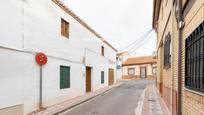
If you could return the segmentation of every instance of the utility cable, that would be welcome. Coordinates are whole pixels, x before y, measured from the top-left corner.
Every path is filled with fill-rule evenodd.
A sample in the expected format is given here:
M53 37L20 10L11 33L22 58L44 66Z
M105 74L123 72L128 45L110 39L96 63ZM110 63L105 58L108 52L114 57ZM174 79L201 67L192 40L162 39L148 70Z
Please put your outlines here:
M149 39L149 35L150 35L152 31L150 33L145 36L133 46L131 47L132 48L127 51L131 52L136 51L134 50L144 44L144 42L145 42Z
M143 40L143 38L144 38L150 34L151 33L153 29L151 29L145 33L140 37L134 41L133 42L122 49L119 51L122 51L131 47L132 50L132 47L136 46L133 44L135 44L139 41Z
M148 38L150 39L147 39L139 46L138 47L134 49L134 54L136 54L136 50L140 49L142 44L143 46L144 45L147 43L148 43L149 40L151 40L151 37L152 39L155 34L153 34Z
M149 35L147 36L140 41L136 44L134 45L135 46L130 49L129 48L129 52L131 52L135 50L135 49L139 47L143 44L144 44L144 43L148 38Z

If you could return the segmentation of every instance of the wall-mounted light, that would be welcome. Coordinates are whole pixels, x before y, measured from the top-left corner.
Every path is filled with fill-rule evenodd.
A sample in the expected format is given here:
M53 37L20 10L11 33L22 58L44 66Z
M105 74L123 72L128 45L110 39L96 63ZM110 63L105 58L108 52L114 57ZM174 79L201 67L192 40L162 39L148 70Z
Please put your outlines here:
M179 5L178 7L177 3L176 1L175 8L175 15L177 23L179 29L181 29L185 26L185 22L183 20L179 20Z

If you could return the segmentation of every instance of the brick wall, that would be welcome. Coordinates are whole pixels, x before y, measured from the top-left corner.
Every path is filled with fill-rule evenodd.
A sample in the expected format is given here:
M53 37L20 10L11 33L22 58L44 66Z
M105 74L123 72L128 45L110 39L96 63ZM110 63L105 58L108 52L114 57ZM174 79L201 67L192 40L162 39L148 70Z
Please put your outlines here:
M157 88L159 89L162 96L166 104L170 110L175 115L177 111L177 107L178 99L177 95L178 83L178 34L177 23L175 15L175 6L168 5L174 1L170 0L169 0L167 4L163 2L161 3L160 16L158 21L157 34L158 59L157 62L158 71L157 76ZM185 89L184 83L185 83L184 79L185 75L185 40L199 24L203 21L204 21L204 0L196 0L189 11L184 18L185 26L183 30L182 37L183 35L182 44L182 97L182 107L183 115L204 115L204 93L199 93ZM164 37L166 33L166 32L170 32L172 37L171 42L172 40L172 53L171 68L167 70L163 69L163 48L162 46L164 41ZM188 0L184 0L183 3L187 1ZM172 103L172 108L171 106Z
M191 9L187 14L184 19L185 23L185 26L183 30L183 43L182 52L183 50L182 57L182 75L183 81L182 79L183 91L183 114L186 115L204 115L204 93L200 93L186 89L185 89L184 85L185 69L185 46L184 42L187 37L191 34L194 29L198 27L199 24L203 21L204 21L204 0L196 0Z
M165 36L169 33L170 33L172 37L172 19L173 13L172 15L171 11L173 0L170 0L166 1L162 1L161 5L160 12L157 34L157 44L158 52L157 69L158 67L157 76L157 87L159 90L163 99L169 110L171 109L171 99L172 91L171 93L172 85L172 77L173 63L171 63L171 67L167 69L164 68L164 62L163 64L164 56L164 46ZM171 36L171 40L173 39ZM173 48L173 46L170 47ZM171 51L172 53L174 52L172 51ZM173 60L173 58L170 59ZM173 57L173 54L172 55Z
M173 115L177 115L178 108L176 107L178 107L177 103L178 105L178 96L177 98L178 90L178 38L177 40L178 36L178 32L177 25L176 16L174 15L172 15L172 26L173 24L172 31L172 82L173 80L172 85L172 109L171 107L172 111L171 109ZM176 10L175 12L175 6L173 6L172 9L172 14L175 14Z
M186 115L204 115L204 94L200 94L194 93L190 91L187 91L186 89L185 94L185 99L184 97L185 102L183 106L184 106L185 110L183 114Z
M168 108L170 111L171 103L171 98L170 97L171 93L171 89L168 87L164 85L163 85L162 89L163 87L163 92L162 97Z

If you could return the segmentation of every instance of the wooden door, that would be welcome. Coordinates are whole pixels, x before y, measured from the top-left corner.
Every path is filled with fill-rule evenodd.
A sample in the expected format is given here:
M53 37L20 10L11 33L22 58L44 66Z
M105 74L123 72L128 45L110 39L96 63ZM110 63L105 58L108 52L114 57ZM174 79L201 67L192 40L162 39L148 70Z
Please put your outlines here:
M140 77L142 78L146 78L147 76L147 71L146 67L141 67L140 70Z
M114 82L114 69L109 69L109 85L112 85Z
M90 92L91 90L91 67L86 67L86 92Z

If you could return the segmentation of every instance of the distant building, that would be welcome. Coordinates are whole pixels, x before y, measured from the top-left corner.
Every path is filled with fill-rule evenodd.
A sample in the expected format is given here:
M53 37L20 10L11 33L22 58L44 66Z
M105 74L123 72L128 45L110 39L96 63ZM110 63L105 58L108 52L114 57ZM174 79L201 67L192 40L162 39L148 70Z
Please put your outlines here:
M118 81L122 80L122 63L128 59L128 58L132 56L127 52L120 52L116 54L118 55L116 57L117 63L117 68L116 66L117 70L116 68L116 74L117 74L116 78Z
M129 58L122 64L123 68L123 77L121 78L126 79L155 79L156 73L156 59L152 59L154 58L151 56L145 56L141 57L133 57Z

